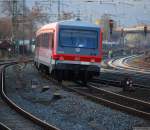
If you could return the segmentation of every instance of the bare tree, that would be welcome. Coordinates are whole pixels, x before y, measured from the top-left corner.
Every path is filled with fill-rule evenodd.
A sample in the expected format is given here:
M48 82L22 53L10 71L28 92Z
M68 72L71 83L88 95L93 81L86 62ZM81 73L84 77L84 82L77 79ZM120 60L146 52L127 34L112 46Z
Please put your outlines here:
M9 18L3 17L0 19L0 39L6 39L4 38L10 39L11 35L11 28L12 24L11 26L11 20Z
M12 1L10 0L6 1L3 1L0 3L1 5L0 4L1 8L1 12L3 15L10 16L12 15L12 8L13 10L12 5Z
M18 10L16 10L18 13L17 19L18 24L17 35L16 33L18 39L22 39L22 37L29 38L27 39L32 39L33 36L34 38L34 32L36 31L37 27L49 21L49 19L48 14L44 13L43 12L42 8L40 6L36 1L35 3L32 8L32 9L27 8L29 7L25 7L25 15L26 16L20 15L22 9L21 9L22 7L18 5L19 6ZM7 36L11 37L10 36L12 31L12 22L13 10L13 6L12 0L6 0L8 1L3 1L1 4L1 11L5 18L4 20L0 20L1 24L0 27L0 35L4 37ZM4 26L1 26L2 25L4 25L4 23L6 27L4 27L8 29L3 29ZM9 26L6 26L8 23L9 23ZM23 28L24 25L24 30L22 30ZM3 19L2 17L1 19Z

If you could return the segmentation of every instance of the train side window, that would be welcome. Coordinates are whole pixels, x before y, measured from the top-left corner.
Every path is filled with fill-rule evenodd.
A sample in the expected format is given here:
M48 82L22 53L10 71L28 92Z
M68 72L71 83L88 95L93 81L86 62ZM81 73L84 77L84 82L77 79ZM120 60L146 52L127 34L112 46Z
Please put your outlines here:
M42 40L42 35L39 35L39 48L41 46Z
M37 48L38 46L38 37L36 37L36 44L35 44Z
M51 33L49 35L50 39L49 37L50 44L50 47L53 48L54 46L54 35L55 34Z
M40 39L42 39L41 46L44 47L45 47L45 36L46 35L42 34L42 38Z
M42 34L41 37L41 46L44 47L45 47L45 45L44 34Z
M43 47L47 48L46 47L47 45L46 41L47 43L46 38L46 34L44 34L43 37Z
M49 38L50 38L48 33L46 33L45 36L45 47L48 48L49 48Z
M40 46L44 48L50 48L48 47L53 48L54 44L54 40L53 35L54 37L53 33L47 33L39 35L36 39L37 41L37 46Z
M49 48L49 34L47 33L40 35L40 46L45 48Z
M41 37L37 36L36 41L36 46L39 47L40 45L40 38Z

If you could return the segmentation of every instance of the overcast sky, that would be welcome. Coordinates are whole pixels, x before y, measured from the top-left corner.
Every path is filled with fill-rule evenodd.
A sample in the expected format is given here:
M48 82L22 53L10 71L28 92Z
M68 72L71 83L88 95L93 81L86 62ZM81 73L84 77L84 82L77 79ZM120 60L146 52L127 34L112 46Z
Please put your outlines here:
M146 23L146 24L150 23L150 0L60 0L61 6L61 11L68 11L73 12L76 14L80 14L82 19L93 22L97 19L100 19L103 14L106 13L110 14L112 18L113 19L117 21L122 26L130 26L139 23ZM31 7L33 5L34 1L53 1L53 3L51 7L51 12L49 13L57 13L57 0L26 0L26 4ZM50 4L47 4L47 7L50 7Z

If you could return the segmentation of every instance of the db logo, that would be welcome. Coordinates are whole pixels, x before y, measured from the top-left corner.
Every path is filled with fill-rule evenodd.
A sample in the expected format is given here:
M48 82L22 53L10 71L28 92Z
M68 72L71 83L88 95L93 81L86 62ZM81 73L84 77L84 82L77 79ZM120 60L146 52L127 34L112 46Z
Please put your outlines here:
M75 48L76 53L77 52L80 52L80 48Z

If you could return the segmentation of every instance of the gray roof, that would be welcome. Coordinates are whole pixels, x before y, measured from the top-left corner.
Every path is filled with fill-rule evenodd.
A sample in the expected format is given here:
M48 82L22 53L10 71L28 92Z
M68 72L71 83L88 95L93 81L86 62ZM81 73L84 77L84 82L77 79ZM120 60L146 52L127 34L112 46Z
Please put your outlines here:
M99 26L98 25L86 22L74 20L65 20L67 21L63 21L57 22L58 25L62 25L67 26L67 25L72 26L77 26L86 27L90 27L99 28Z
M61 21L47 24L41 27L40 29L50 28L58 26L62 26L60 25L65 26L73 26L86 27L100 28L100 26L98 26L98 25L87 22L80 21L74 20L64 20L66 21Z

